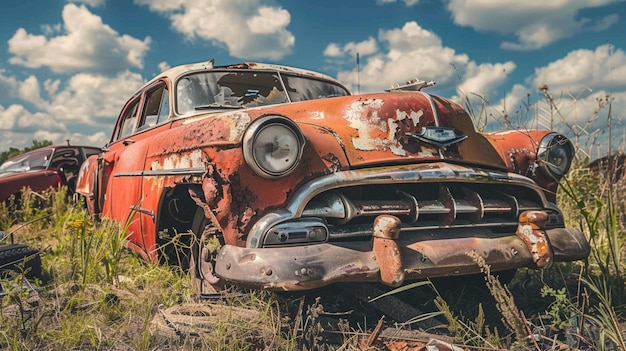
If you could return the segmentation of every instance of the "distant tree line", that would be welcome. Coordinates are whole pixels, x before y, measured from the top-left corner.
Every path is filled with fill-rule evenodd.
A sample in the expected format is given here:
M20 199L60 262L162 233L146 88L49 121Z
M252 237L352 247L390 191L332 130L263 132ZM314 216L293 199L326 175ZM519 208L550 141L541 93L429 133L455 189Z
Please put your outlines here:
M53 143L48 140L39 141L34 139L31 147L26 147L23 149L19 149L12 147L7 151L0 152L0 164L4 163L7 159L29 151L43 147L52 145Z

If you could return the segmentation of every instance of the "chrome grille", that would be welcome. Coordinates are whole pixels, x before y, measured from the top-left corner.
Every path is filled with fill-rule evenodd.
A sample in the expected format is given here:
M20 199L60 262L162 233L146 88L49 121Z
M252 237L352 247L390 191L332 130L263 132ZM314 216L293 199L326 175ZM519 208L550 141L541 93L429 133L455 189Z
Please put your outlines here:
M259 247L272 242L272 229L284 223L306 219L320 218L327 227L330 240L367 240L372 236L374 218L381 214L395 214L402 222L402 232L420 231L424 235L438 231L438 235L463 235L465 229L471 227L488 228L480 232L510 235L518 224L518 215L525 210L547 210L549 215L549 227L563 227L563 220L556 206L547 201L543 191L532 179L517 174L441 162L433 162L357 169L336 172L313 178L298 187L290 196L284 207L270 210L255 222L249 232L247 243L248 247Z
M541 196L535 189L517 184L442 182L427 182L404 184L372 184L333 189L319 194L309 202L302 213L302 217L321 217L327 220L332 234L343 237L349 233L367 231L367 223L371 224L376 216L383 214L395 215L402 220L404 229L446 228L472 226L485 226L500 227L517 225L519 214L524 211L545 209Z

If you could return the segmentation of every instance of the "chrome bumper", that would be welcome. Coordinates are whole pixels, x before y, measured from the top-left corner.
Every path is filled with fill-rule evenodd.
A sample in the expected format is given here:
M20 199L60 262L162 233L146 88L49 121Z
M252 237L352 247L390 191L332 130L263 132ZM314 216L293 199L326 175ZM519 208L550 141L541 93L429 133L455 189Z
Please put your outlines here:
M430 277L452 276L479 273L480 269L466 253L473 251L481 255L494 272L523 267L536 267L531 251L521 238L514 234L495 237L485 229L476 228L466 230L446 230L442 235L426 234L418 238L409 239L375 231L371 242L335 242L304 246L269 248L245 248L227 245L221 248L215 267L217 276L242 286L274 290L302 290L311 289L339 282L379 282L392 286L398 286L406 280L422 279ZM591 250L584 233L575 228L558 228L545 230L551 247L553 261L572 261L586 258Z

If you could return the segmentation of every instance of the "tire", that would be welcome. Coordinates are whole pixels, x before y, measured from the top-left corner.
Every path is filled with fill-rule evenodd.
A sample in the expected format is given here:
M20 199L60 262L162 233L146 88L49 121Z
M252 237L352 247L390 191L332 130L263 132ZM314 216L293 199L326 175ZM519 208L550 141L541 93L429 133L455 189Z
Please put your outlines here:
M40 252L23 244L7 244L5 245L0 245L0 273L2 274L11 271L19 273L25 272L25 276L30 279L41 277L42 270Z
M192 239L191 248L189 256L189 273L193 290L196 296L200 297L218 293L224 289L224 285L223 281L214 275L214 260L212 259L203 263L203 255L204 249L203 242L206 238L204 232L206 227L213 223L205 216L202 208L198 207L194 216L192 227L192 232L196 235Z

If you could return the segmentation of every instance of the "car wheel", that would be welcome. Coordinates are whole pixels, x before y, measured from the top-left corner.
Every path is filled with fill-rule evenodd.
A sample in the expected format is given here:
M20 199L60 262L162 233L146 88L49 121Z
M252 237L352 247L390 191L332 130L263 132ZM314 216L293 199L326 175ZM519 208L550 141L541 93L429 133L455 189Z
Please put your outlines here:
M224 285L222 280L214 274L215 259L223 242L218 228L214 225L210 219L206 217L202 208L198 207L194 216L192 227L192 232L196 235L192 238L191 251L189 257L189 274L191 279L192 287L198 297L205 295L214 294L224 289Z
M12 271L20 273L25 272L25 276L28 278L35 278L40 277L42 272L40 252L23 244L8 244L6 245L0 245L0 272L5 273L9 271Z

